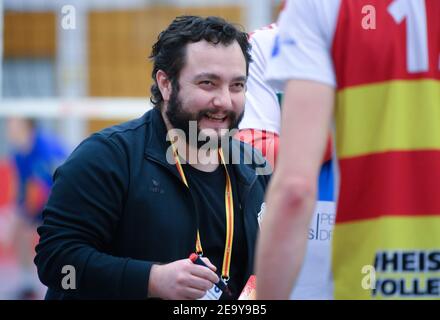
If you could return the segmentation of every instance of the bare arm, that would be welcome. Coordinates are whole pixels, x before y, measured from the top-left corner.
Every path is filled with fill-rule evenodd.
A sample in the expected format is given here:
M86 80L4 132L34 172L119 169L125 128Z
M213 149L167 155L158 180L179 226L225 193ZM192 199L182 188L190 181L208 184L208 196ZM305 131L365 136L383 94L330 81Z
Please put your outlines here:
M257 299L288 299L290 293L300 270L302 264L307 243L307 232L316 201L316 190L317 178L328 136L333 111L334 89L326 85L310 81L291 80L286 84L285 99L283 104L281 136L277 167L271 182L266 198L267 207L258 242L256 262L257 284Z

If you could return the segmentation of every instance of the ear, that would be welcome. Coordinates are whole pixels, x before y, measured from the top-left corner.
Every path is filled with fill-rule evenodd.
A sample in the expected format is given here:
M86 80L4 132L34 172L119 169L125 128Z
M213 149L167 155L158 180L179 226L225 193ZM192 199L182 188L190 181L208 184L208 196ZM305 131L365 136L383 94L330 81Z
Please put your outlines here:
M162 70L158 70L156 74L156 80L164 101L169 101L170 95L171 97L172 87L171 82L168 77L166 73Z

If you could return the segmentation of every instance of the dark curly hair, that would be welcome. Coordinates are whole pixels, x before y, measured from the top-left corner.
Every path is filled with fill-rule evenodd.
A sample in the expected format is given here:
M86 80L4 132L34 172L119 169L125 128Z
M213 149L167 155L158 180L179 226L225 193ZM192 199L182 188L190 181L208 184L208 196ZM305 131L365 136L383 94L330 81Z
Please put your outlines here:
M158 70L163 70L167 75L172 84L173 90L178 90L178 82L177 80L185 62L186 44L197 42L204 40L211 43L216 44L220 43L227 46L236 40L240 46L246 61L246 74L248 74L249 66L251 59L250 52L251 46L249 42L247 33L243 32L239 28L219 17L210 16L205 18L197 16L180 16L175 18L167 28L159 34L157 42L153 45L151 54L149 58L153 60L153 66L152 77L154 82L151 88L151 95L150 99L153 105L161 107L163 103L163 98L156 81L156 74Z

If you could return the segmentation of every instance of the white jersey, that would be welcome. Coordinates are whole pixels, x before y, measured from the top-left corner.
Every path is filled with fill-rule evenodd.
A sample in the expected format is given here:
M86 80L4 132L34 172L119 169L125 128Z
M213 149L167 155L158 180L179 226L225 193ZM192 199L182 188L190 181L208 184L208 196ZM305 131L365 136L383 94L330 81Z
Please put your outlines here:
M335 87L336 83L331 54L331 48L337 21L340 4L340 0L311 0L307 1L299 0L292 0L287 2L286 8L282 12L279 19L279 33L272 49L272 53L268 60L265 78L271 86L279 89L283 89L286 81L291 79L310 80L320 82ZM292 21L296 22L294 28L289 27Z
M249 70L249 77L247 84L246 100L244 117L239 126L239 129L252 129L265 130L279 134L281 121L280 114L280 107L276 90L267 84L264 78L265 67L270 56L277 31L276 24L272 24L256 31L250 36L250 42L252 45L252 49L251 53L253 61L250 65Z

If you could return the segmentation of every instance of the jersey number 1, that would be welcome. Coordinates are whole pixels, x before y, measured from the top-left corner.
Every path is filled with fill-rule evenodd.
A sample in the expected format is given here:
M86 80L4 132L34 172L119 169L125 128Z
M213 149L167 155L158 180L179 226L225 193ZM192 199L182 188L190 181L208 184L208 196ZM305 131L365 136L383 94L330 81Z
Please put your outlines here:
M425 0L394 0L388 8L388 11L392 16L398 25L406 18L407 36L407 69L409 73L428 72L429 70L429 55L427 27L427 17L426 4ZM438 67L440 71L440 54L439 52Z

